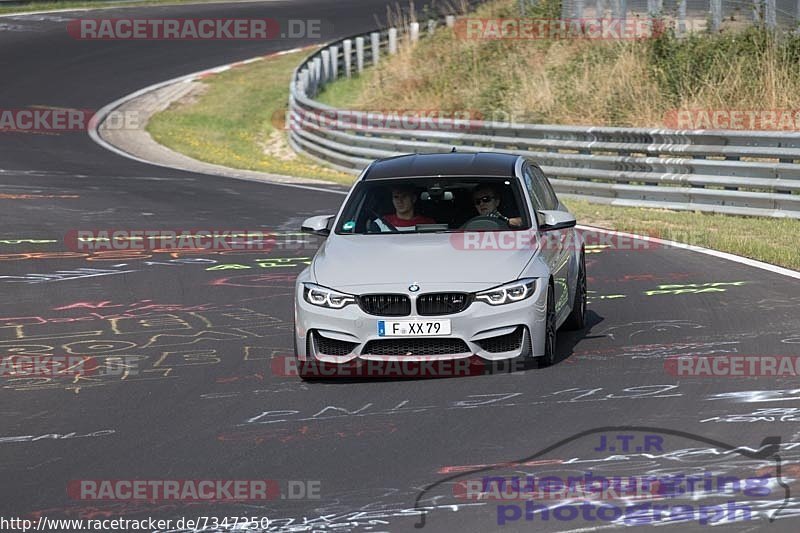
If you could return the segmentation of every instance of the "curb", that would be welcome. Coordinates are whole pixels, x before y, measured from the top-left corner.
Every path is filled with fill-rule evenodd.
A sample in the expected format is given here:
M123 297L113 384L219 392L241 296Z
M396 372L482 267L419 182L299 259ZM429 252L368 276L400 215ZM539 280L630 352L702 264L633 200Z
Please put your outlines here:
M103 124L109 114L123 106L152 93L180 83L189 83L247 64L316 47L316 44L255 57L195 72L148 86L120 98L99 109L90 120L88 126L88 135L95 143L116 154L141 163L194 173L253 181L311 190L346 194L346 190L326 188L320 185L338 186L337 184L320 180L230 168L197 160L171 150L151 140L158 147L184 161L186 165L181 165L154 159L147 159L129 152L103 138L100 131Z

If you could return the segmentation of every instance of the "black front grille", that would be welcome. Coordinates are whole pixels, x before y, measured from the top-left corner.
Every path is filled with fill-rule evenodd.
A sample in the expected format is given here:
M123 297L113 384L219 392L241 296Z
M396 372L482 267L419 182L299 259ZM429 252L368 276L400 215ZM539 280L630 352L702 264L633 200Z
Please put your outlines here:
M488 352L493 353L516 351L520 349L522 342L524 328L521 326L514 331L508 334L489 338L478 341L475 341L482 349Z
M406 339L396 339L376 340L368 341L361 354L395 356L427 356L438 355L461 354L470 352L469 348L463 340L450 338L410 338Z
M408 316L411 312L411 304L408 296L400 294L373 294L369 295L364 295L359 297L359 305L362 310L368 314L380 316Z
M325 355L342 356L350 354L357 345L359 343L338 340L327 338L315 332L314 337L316 345L317 353Z
M472 295L465 293L430 293L421 295L417 298L416 305L418 314L427 316L444 315L458 313L465 310L472 303Z

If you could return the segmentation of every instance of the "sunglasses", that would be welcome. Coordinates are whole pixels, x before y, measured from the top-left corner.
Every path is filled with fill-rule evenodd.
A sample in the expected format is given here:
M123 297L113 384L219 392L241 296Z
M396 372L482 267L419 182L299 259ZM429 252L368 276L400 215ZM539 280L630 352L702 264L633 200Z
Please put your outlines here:
M475 205L479 205L483 203L488 203L496 199L494 198L496 197L487 195L488 196L484 196L477 198L474 199L474 203Z

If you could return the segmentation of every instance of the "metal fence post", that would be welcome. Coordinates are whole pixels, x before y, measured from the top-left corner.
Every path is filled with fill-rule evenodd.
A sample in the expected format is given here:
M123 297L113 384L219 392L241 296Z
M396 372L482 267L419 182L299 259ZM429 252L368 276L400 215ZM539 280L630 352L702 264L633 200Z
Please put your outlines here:
M624 25L627 14L627 0L615 0L615 10L614 17L620 21L620 26Z
M419 22L411 22L409 25L409 33L410 43L414 43L418 42L419 38Z
M377 66L379 62L380 50L380 34L377 32L373 32L370 34L371 44L372 58L372 62L373 66Z
M721 0L710 0L711 22L711 31L716 32L720 30L722 14L722 4Z
M390 55L395 55L397 52L397 28L393 27L388 29L388 51Z
M352 58L352 39L345 39L343 43L344 65L346 77L350 79L352 72L351 73Z
M797 34L798 33L800 33L800 0L797 0L796 4L795 17L794 21Z
M318 87L324 84L324 80L322 78L322 60L320 57L316 57L312 60L312 64L314 77L315 93L316 93Z
M315 98L318 93L319 83L314 60L312 62L309 69L309 89L311 92L311 96Z
M776 5L775 0L766 0L765 5L765 20L767 27L771 29L775 29L777 25L776 16Z
M334 80L338 79L338 46L329 46L330 53L331 69L331 79Z
M357 72L358 74L362 73L364 66L364 45L365 41L364 37L359 36L355 38L356 46Z
M330 50L321 50L322 64L322 78L324 82L331 81L330 56Z
M300 92L308 96L309 76L308 68L304 68L300 73Z
M679 0L678 7L678 35L682 36L686 34L686 18L687 4L687 0Z
M663 7L663 0L648 0L647 4L648 6L648 16L658 18L662 15Z
M561 12L561 19L567 19L571 18L572 14L572 4L571 0L562 0L561 5L562 3Z

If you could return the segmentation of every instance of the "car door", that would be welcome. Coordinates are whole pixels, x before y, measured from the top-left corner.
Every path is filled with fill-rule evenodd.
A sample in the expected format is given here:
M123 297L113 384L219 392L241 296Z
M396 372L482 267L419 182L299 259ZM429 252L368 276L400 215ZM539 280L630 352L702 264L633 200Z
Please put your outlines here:
M569 243L573 241L572 228L568 229L540 231L543 257L548 265L553 276L555 288L556 310L557 315L561 314L569 300ZM535 210L558 210L558 200L543 173L537 166L529 164L524 167L523 174Z

